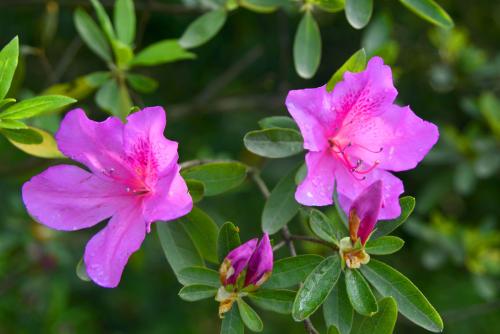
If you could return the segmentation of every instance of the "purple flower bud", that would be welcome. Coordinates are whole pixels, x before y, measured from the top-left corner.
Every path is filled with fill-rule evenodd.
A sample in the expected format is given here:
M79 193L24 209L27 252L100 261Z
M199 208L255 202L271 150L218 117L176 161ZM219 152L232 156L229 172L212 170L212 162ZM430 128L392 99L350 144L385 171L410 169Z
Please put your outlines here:
M221 283L225 286L230 284L234 285L242 272L246 267L250 259L256 248L258 239L256 238L250 240L229 252L222 264L219 270L220 277Z
M377 221L382 204L382 192L383 184L380 180L373 183L362 191L360 195L353 201L349 211L349 227L351 240L354 244L359 237L363 245L365 244L368 238L374 229Z
M245 281L245 286L252 285L259 286L263 284L269 277L272 271L273 267L273 252L269 237L266 232L263 237L260 241L255 251L252 255L248 263L247 271Z

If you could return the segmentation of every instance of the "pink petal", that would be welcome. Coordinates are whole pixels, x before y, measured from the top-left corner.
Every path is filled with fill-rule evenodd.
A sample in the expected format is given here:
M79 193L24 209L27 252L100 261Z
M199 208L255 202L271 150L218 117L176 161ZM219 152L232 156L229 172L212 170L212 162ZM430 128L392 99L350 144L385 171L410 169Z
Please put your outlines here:
M136 203L124 207L113 216L106 227L99 232L88 242L85 250L84 259L88 275L94 282L101 286L111 288L115 287L119 284L123 270L131 254L139 249L145 237L146 231L146 223L142 217L142 211L140 206Z
M258 240L259 239L255 238L248 241L234 249L230 251L224 260L223 264L220 268L224 268L224 263L228 263L231 269L228 269L227 274L223 279L225 279L224 285L235 284L238 278L242 272L246 267L251 257L254 252L257 245Z
M76 166L62 165L51 167L24 184L22 191L23 200L30 215L43 224L53 229L69 231L90 227L113 215L117 208L128 200L125 189L105 179L100 178Z
M332 95L326 91L326 85L318 88L295 90L291 90L288 94L286 101L286 105L289 112L296 122L299 127L304 139L304 148L313 151L319 151L328 146L327 139L329 135L330 129L333 125L335 121L336 115L332 110Z
M332 204L332 200L334 185L334 176L336 161L327 150L323 152L310 152L306 154L307 176L298 187L295 194L295 199L301 204L309 206L323 206Z
M266 275L268 275L272 272L273 266L273 252L271 244L269 239L269 235L265 233L248 262L247 271L245 279L245 286L252 284L258 286L262 284L264 279L266 279Z
M373 230L377 222L382 202L382 181L378 180L373 183L362 191L360 195L354 200L349 210L349 217L354 215L358 218L360 222L357 235L361 240L362 244L364 244Z

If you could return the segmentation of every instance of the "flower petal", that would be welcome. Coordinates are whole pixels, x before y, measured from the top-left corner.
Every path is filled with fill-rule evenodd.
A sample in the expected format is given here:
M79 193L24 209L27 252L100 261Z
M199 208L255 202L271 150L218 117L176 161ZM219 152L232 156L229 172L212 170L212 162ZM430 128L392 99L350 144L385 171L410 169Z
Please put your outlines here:
M246 267L250 258L255 250L258 241L257 237L248 241L229 252L224 260L220 270L222 280L224 285L231 284L235 284L238 278L241 273Z
M100 178L76 166L62 165L51 167L24 184L22 191L23 200L30 215L43 224L53 229L69 231L90 227L113 215L119 206L128 200L125 189L105 179Z
M262 285L265 279L267 279L271 273L273 268L273 252L269 237L266 232L263 237L260 241L250 259L248 262L246 278L245 279L245 286L252 284L258 286Z
M295 199L301 204L309 206L323 206L332 204L332 198L334 186L334 177L336 161L327 150L324 152L310 152L306 154L307 176L298 187L295 194Z
M142 216L142 211L140 205L134 203L123 208L113 216L106 227L99 232L88 242L85 250L84 259L88 275L94 282L101 286L111 288L115 287L119 284L123 270L131 254L139 249L145 237L146 231L146 224Z
M382 193L383 185L381 179L373 183L362 191L360 195L354 200L349 210L349 217L352 217L360 222L356 234L361 240L362 244L364 244L376 225L381 207L382 201Z

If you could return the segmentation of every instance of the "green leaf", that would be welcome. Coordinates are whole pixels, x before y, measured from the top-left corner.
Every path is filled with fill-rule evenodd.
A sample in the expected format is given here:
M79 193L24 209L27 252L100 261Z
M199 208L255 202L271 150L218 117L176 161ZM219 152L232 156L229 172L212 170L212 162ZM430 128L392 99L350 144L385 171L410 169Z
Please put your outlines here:
M117 81L113 78L111 78L103 84L97 92L95 98L96 104L102 109L116 116L115 112L117 111L116 106L117 106L116 102L119 98L119 87Z
M298 185L304 180L307 175L307 166L304 162L299 168L295 176L295 181L296 185Z
M7 94L10 88L12 80L18 64L19 44L18 38L16 35L0 52L0 100L3 100Z
M15 120L3 119L0 118L0 128L16 130L21 129L27 129L28 127L26 124L20 121Z
M204 185L201 181L189 179L186 180L186 182L190 196L191 196L194 203L201 201L204 195Z
M132 48L132 47L118 40L114 40L112 43L116 61L116 64L119 69L126 70L129 68L129 64L132 59L133 59L134 55Z
M257 313L242 299L238 297L237 302L239 311L241 318L243 322L247 328L254 332L261 332L263 329L263 325L262 321Z
M217 252L217 246L218 226L204 211L197 207L193 207L192 211L187 215L179 219L183 224L186 231L188 233L199 252L205 259L213 263L218 263Z
M267 128L269 129L250 131L244 137L244 144L247 149L253 153L257 154L257 155L269 158L282 158L292 156L303 151L303 140L301 135L297 130L282 128Z
M160 222L156 223L158 234L162 248L167 259L175 274L177 275L184 268L196 266L204 266L204 262L196 247L184 228L183 223L178 220L168 222Z
M318 255L306 254L280 259L274 262L273 271L271 276L267 282L263 286L263 288L270 289L281 289L296 286L305 279L324 258Z
M39 144L43 142L43 137L37 132L32 129L21 129L15 130L9 129L5 129L1 128L0 131L11 143L16 144L23 144L28 145Z
M79 279L86 282L92 281L91 280L88 275L86 269L85 264L82 257L78 263L76 267L76 274Z
M232 309L229 312L225 313L224 317L222 321L221 329L220 334L244 334L244 325L242 320L240 316L239 310L233 305Z
M296 188L295 181L295 176L297 169L295 168L278 182L275 188L271 191L270 195L265 204L262 214L262 230L267 233L272 234L277 232L290 221L292 220L294 216L298 213L299 205L296 201L294 196Z
M34 141L22 142L17 141L8 136L7 137L8 139L15 147L28 154L36 157L49 159L64 158L64 156L59 150L56 142L53 136L49 133L43 130L32 127L30 127L26 130L30 131L27 136L32 136L33 134ZM39 140L38 134L41 138L41 142ZM21 134L15 134L18 135L23 135Z
M218 9L206 13L199 17L193 22L188 27L179 40L180 46L187 49L197 47L205 43L215 36L221 29L226 21L227 15L226 11L223 9Z
M341 279L335 286L323 304L323 313L327 327L335 326L338 330L339 334L349 334L352 326L354 312L348 297L345 285L345 281Z
M324 240L332 243L337 244L339 239L344 235L342 233L327 216L320 211L316 209L311 209L309 220L309 225L314 234L320 238Z
M109 41L112 41L116 39L112 24L110 19L101 3L97 0L90 0L95 11L97 15L97 17L101 27Z
M154 79L143 75L131 73L128 73L126 78L132 88L137 91L141 93L145 93L145 94L154 92L158 87L158 82Z
M405 196L400 199L401 214L398 218L391 220L382 220L377 223L376 229L373 233L370 239L374 240L383 236L389 234L406 221L413 211L415 207L415 198L410 196Z
M96 72L83 76L79 77L69 82L65 83L61 83L53 85L46 89L42 94L45 95L62 95L76 99L81 100L85 98L95 91L99 87L107 81L111 76L111 72Z
M345 5L345 1L343 0L313 0L314 5L321 9L321 10L332 13L337 12L343 10Z
M341 266L339 256L335 254L322 261L308 276L299 290L296 296L293 307L292 315L295 321L302 321L307 318L315 312L325 300L337 282L341 272Z
M193 285L203 285L213 287L218 289L221 285L219 278L219 274L217 271L204 267L188 267L179 271L177 277L180 283L186 286Z
M286 128L291 129L298 130L298 127L294 120L290 117L286 116L272 116L261 119L258 123L261 128L261 129L278 128Z
M328 334L341 334L339 330L334 326L330 326L329 328L328 326L327 333Z
M347 229L348 224L348 220L346 214L343 210L340 204L338 196L337 188L337 184L335 182L334 187L333 198L334 206L336 210L338 218L339 218L346 228Z
M16 99L12 98L6 98L2 100L0 100L0 108L1 108L9 104L15 103L16 101Z
M364 334L368 333L373 334L389 334L393 333L397 318L397 305L395 300L391 297L387 297L379 301L379 310L374 316L370 317L363 317L361 321L356 322L353 329L352 334Z
M114 21L117 37L121 42L130 46L132 45L135 37L136 18L135 13L134 4L133 0L116 0L114 8Z
M234 224L230 222L225 222L221 227L218 234L217 245L217 251L219 262L222 262L229 252L240 245L241 243L239 235L239 230Z
M267 311L270 311L282 314L291 314L292 308L296 293L295 291L287 290L280 290L260 289L255 292L251 292L248 296L253 303L259 307Z
M112 61L112 57L109 45L106 38L92 18L82 9L78 8L74 14L74 20L75 26L80 36L87 46L97 55L110 64Z
M9 107L4 111L0 113L0 118L5 119L17 120L21 119L30 118L46 112L54 112L76 102L76 100L65 96L53 95L44 95L21 101Z
M379 261L372 259L367 265L363 265L360 269L362 273L366 278L377 290L382 296L386 297L391 296L395 298L400 313L416 324L432 332L441 332L443 329L443 321L438 313L422 293L409 279L393 268Z
M346 71L353 72L359 72L365 69L366 63L366 54L364 49L360 49L351 56L333 75L328 82L326 88L328 92L332 91L335 85L342 80L343 76Z
M199 285L190 285L184 287L180 290L178 295L182 299L186 301L191 301L189 302L197 301L213 297L217 294L217 289L211 286Z
M212 196L220 194L232 189L238 186L246 179L247 167L241 163L237 162L215 162L187 168L181 171L181 175L186 179L194 179L203 182L205 189L205 196Z
M400 238L393 236L384 236L374 240L368 240L365 246L365 250L370 254L375 255L386 255L394 253L398 251L402 248L404 244L404 240Z
M359 314L367 316L371 316L378 311L378 305L375 297L372 292L370 287L358 270L346 268L345 275L346 291L352 306Z
M431 0L400 0L402 4L419 16L428 21L436 25L446 29L451 29L454 25L453 21L443 8L438 5L435 1Z
M155 43L147 47L136 55L132 60L130 64L132 66L150 66L172 62L180 60L189 59L194 59L196 56L192 53L185 50L179 45L178 41L174 39L169 39L171 40L166 40Z
M313 77L319 66L321 58L321 37L319 28L310 11L307 11L304 15L300 22L295 36L293 48L293 55L296 72L303 78L308 79Z
M350 25L356 29L361 29L367 25L370 20L373 10L373 0L345 0L345 9L346 17Z

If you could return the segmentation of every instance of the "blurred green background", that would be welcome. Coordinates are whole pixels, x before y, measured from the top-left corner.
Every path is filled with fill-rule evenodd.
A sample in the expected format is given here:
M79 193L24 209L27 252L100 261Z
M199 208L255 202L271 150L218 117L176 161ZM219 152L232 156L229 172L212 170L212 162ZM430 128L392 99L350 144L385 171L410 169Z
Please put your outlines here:
M406 240L405 249L386 259L416 283L444 317L446 333L497 333L500 326L500 57L500 2L487 0L444 0L438 1L455 20L455 28L449 31L441 30L420 19L395 1L375 1L374 15L368 27L359 31L349 26L342 11L336 14L314 13L321 29L323 48L320 69L312 80L300 79L293 68L292 43L300 16L294 11L280 11L266 15L239 9L231 13L222 31L210 42L196 50L197 59L142 70L159 81L159 88L154 94L133 96L136 106L161 105L167 109L167 136L180 142L180 161L201 158L230 158L261 167L265 179L272 186L282 174L295 167L302 157L264 162L243 149L242 136L256 127L259 119L266 116L287 114L284 102L288 90L323 85L337 68L362 45L369 55L381 55L393 68L401 106L409 104L418 116L438 124L441 139L418 169L398 174L405 182L406 193L417 198L416 214L396 232ZM102 226L73 233L53 232L33 222L24 210L20 194L21 184L51 164L60 163L31 157L15 149L4 137L0 137L0 333L217 333L219 325L215 300L189 304L176 297L180 287L162 253L155 230L148 236L141 250L132 256L118 289L103 289L77 278L75 268L82 255L86 241ZM56 82L67 82L93 71L105 69L103 63L83 45L74 28L72 16L76 6L90 7L87 1L68 0L62 1L0 0L0 45L4 45L16 35L20 37L23 55L11 95L27 97L40 92ZM201 13L196 0L182 2L137 0L139 28L137 44L146 45L162 39L179 37L190 22ZM228 194L204 201L201 206L220 224L229 219L239 225L244 240L260 233L260 216L264 201L253 184L248 182ZM265 325L264 333L304 333L303 325L286 316L261 312ZM59 114L36 118L32 124L53 131L57 130ZM400 317L395 333L425 333L422 329ZM89 98L78 102L95 119L106 118ZM290 224L291 230L305 230L297 219ZM322 321L319 311L312 320L320 329Z

